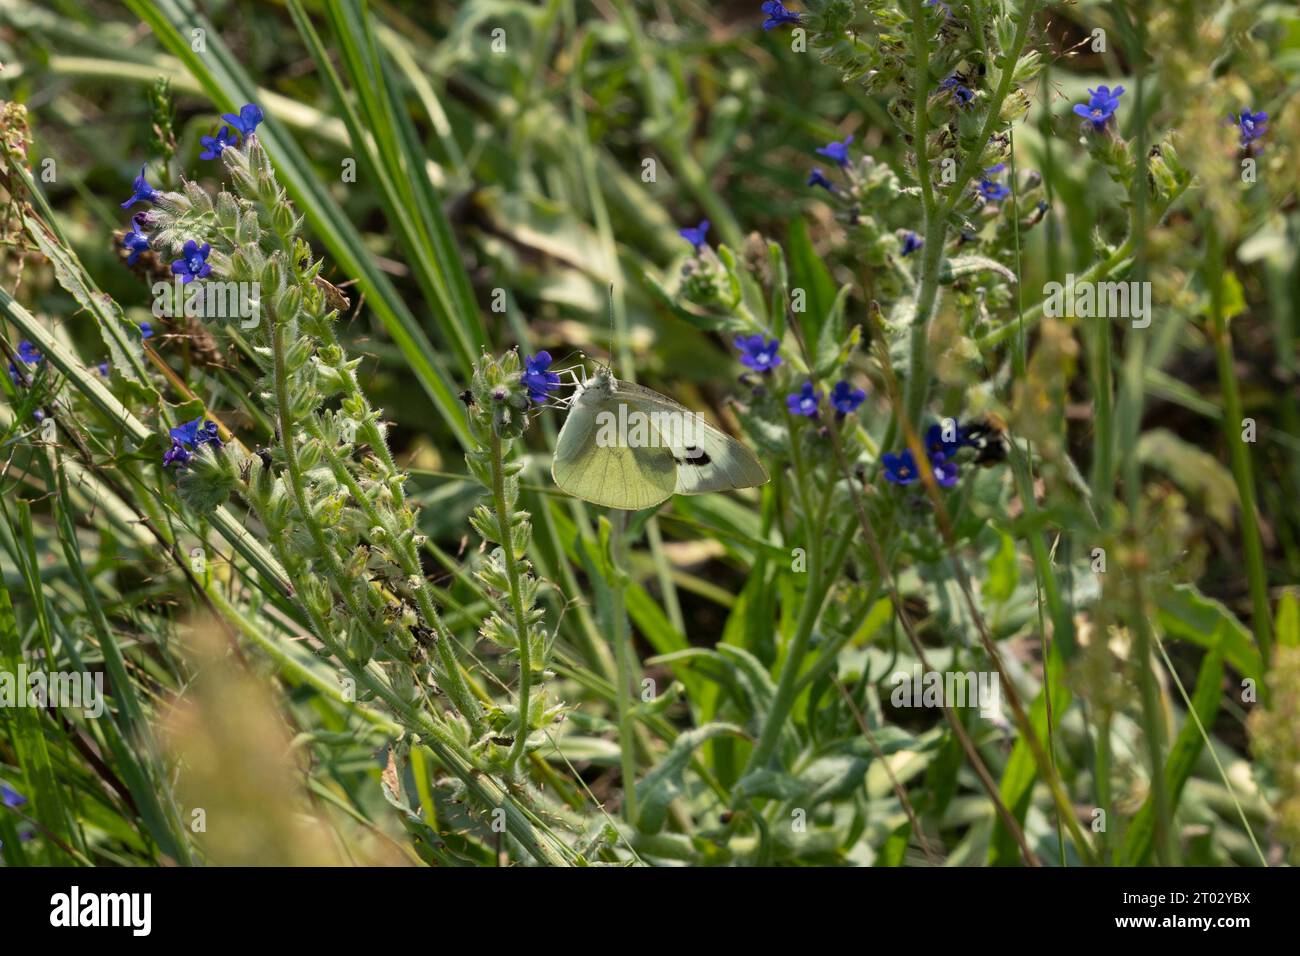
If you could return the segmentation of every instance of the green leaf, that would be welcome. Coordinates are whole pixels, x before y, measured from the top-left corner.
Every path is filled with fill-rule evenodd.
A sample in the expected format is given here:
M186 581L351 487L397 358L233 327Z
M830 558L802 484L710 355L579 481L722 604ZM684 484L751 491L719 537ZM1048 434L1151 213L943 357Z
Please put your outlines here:
M636 826L643 832L653 834L663 828L669 804L684 793L683 774L695 750L710 739L723 735L746 736L740 728L728 723L710 723L679 735L664 758L636 784L637 798L640 809Z
M1283 591L1278 603L1274 628L1277 647L1300 647L1300 603L1292 591Z
M998 531L999 541L998 549L988 561L988 576L982 587L982 594L995 605L1003 604L1012 596L1019 582L1019 570L1014 539L1006 533Z
M833 374L857 345L861 335L861 325L855 325L850 335L845 335L845 314L848 298L853 288L846 283L837 294L820 332L815 355L816 373L819 378L825 378Z
M940 284L950 284L963 277L989 271L994 272L1014 285L1017 280L1015 273L1001 263L989 258L973 255L944 260L939 276Z
M806 224L802 218L796 217L791 222L787 241L792 301L797 300L796 290L803 289L805 308L800 318L806 340L810 342L820 341L821 325L831 313L837 293L837 287L822 258L813 246Z
M911 833L911 820L906 820L892 831L881 848L873 865L880 867L898 867L903 864Z
M1252 678L1259 684L1263 677L1263 663L1250 631L1220 602L1204 596L1194 585L1187 584L1176 586L1158 598L1157 623L1167 635L1183 639L1212 651L1219 651L1242 676Z

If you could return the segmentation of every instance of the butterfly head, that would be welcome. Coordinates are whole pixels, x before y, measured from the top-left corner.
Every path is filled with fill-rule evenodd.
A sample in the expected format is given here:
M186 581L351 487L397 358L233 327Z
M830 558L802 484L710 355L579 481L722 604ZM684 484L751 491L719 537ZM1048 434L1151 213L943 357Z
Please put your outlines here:
M615 392L615 379L612 372L607 368L602 366L591 377L586 379L579 384L573 400L586 404L592 404L606 400Z

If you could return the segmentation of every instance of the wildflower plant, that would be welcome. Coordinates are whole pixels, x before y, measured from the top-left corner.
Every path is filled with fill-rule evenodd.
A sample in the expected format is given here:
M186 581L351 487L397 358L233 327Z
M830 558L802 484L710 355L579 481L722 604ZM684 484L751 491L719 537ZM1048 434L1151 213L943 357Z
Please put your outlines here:
M477 367L467 399L467 413L476 445L465 456L471 473L490 495L490 502L480 505L469 520L490 549L476 575L494 604L480 631L486 640L511 652L519 664L515 704L501 713L495 729L507 753L495 759L507 768L516 766L521 757L544 741L546 728L561 714L559 706L548 708L543 681L548 675L546 663L555 634L547 629L537 599L543 583L536 575L526 557L531 541L530 515L520 508L519 485L523 464L510 453L528 426L530 404L541 402L559 384L558 374L547 371L552 361L546 351L521 360L517 352L509 352L500 360L485 355Z
M254 131L261 112L248 105L240 111L242 142L218 153L233 186L212 196L193 182L173 194L137 187L137 197L156 204L149 216L150 246L176 258L171 270L185 282L214 278L258 288L261 320L245 333L260 375L257 385L277 440L253 454L235 440L223 445L213 422L196 420L174 430L163 464L179 472L179 490L190 505L207 514L236 494L263 525L272 550L293 583L294 597L316 636L343 671L368 688L414 740L431 738L462 753L470 766L503 770L519 761L531 730L555 716L542 707L543 695L529 695L533 660L544 661L543 644L534 630L517 650L523 667L520 698L528 718L524 733L491 716L469 690L458 643L446 626L420 556L424 542L402 473L389 451L384 423L359 386L356 360L341 347L334 328L337 314L319 277L321 265L300 235L301 225ZM518 609L531 608L536 579L519 577L514 559L493 558L480 575L489 588L513 579L515 588L501 587ZM527 538L526 517L510 510L504 555L522 554ZM494 461L502 495L493 504L513 510L515 480L500 457ZM513 440L522 424L497 403L500 431L487 430L499 442ZM505 643L519 618L492 617L484 628L485 635ZM493 741L511 731L519 744L502 752ZM516 375L517 401L528 402Z
M581 4L540 16L469 0L412 31L382 7L221 5L218 23L274 27L287 42L235 51L209 23L206 54L190 55L192 23L171 7L128 4L194 80L176 104L165 80L138 89L138 63L105 96L124 113L146 101L150 123L103 134L120 148L72 181L57 167L44 179L21 106L0 107L0 300L6 493L0 497L0 671L39 656L105 670L113 690L105 721L0 712L0 854L6 862L210 862L222 852L185 826L182 793L202 775L177 743L212 728L183 719L201 675L229 665L267 696L246 709L295 728L292 810L358 859L436 864L1252 864L1280 860L1296 842L1296 642L1294 478L1294 237L1292 20L1275 5L1071 6L962 0L805 0L716 13L727 30L702 30L688 7L614 5L589 32ZM676 475L723 465L732 438L751 448L768 480L698 495L689 480L658 506L630 513L568 496L546 468L592 361L648 408L699 412L731 437L672 457ZM911 701L894 685L905 673L978 674L998 699ZM58 91L87 58L56 57L23 67ZM174 648L212 629L231 653L195 666ZM238 319L184 308L232 289L250 305ZM13 28L56 50L65 38L31 12ZM116 233L76 198L104 182ZM29 742L75 732L77 744L54 761Z

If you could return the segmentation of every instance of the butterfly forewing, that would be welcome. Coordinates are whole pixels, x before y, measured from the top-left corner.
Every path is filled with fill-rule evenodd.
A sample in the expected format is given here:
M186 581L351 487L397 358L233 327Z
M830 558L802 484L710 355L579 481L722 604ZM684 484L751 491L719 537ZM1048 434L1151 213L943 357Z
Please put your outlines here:
M671 449L658 443L641 447L602 444L597 441L597 420L602 412L619 415L620 406L627 406L624 415L633 410L633 402L620 396L599 397L594 393L583 401L575 401L558 438L552 471L556 485L571 495L602 506L627 510L639 510L660 504L675 492L677 468Z

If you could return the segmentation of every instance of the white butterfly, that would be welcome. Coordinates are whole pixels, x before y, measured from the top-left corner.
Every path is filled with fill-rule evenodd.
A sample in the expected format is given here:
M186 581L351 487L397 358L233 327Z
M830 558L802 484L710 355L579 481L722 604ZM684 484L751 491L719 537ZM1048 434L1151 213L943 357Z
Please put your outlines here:
M616 378L610 370L602 368L594 377L577 382L575 393L567 400L571 410L560 432L552 468L553 479L563 491L592 503L616 509L637 510L656 506L675 494L697 494L763 485L770 477L751 450L705 421L701 416L660 393Z

